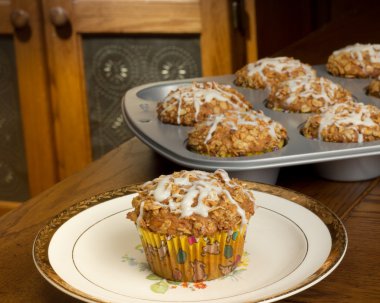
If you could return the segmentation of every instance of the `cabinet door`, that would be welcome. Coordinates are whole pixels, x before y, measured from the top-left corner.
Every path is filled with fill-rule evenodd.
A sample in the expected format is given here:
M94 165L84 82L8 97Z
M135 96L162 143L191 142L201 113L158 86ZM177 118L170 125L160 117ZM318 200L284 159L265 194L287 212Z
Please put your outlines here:
M0 200L17 201L22 201L38 193L52 185L57 181L56 163L49 95L47 83L46 63L44 55L44 43L41 19L41 7L36 0L3 1L0 4L0 146Z
M122 95L130 88L144 83L165 80L232 73L245 62L244 46L238 32L233 29L231 18L233 1L225 0L153 0L149 1L133 0L44 0L43 4L45 28L51 83L55 133L58 154L59 174L61 178L68 176L132 136L123 121L120 108Z

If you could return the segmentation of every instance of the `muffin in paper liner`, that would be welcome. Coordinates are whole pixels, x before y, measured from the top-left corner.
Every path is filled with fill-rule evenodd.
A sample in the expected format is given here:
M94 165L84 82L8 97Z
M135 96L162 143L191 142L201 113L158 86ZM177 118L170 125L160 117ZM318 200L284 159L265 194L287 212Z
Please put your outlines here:
M232 272L238 265L243 255L243 248L247 226L251 217L255 211L255 199L252 191L247 188L243 182L236 179L231 179L224 170L217 170L213 173L196 170L190 171L183 170L169 175L163 175L142 185L137 196L132 199L133 210L127 213L127 218L135 223L141 239L147 261L151 269L156 275L168 280L184 282L198 282L212 280Z
M137 227L140 235L146 258L151 269L155 274L168 280L186 282L197 282L215 279L230 274L238 265L244 253L244 245L246 229L246 224L242 227L237 229L224 232L218 232L212 236L196 237L187 235L175 236L167 236L152 232L147 229Z

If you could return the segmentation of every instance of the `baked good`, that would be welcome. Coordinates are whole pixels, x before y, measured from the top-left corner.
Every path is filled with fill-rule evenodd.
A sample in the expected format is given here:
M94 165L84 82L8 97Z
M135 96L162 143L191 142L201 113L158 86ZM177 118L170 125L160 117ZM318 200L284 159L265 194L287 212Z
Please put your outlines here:
M367 105L360 103L349 102L334 105L330 107L323 113L314 115L308 118L302 130L303 135L308 138L317 139L328 142L334 142L347 143L351 142L356 143L378 140L380 139L380 109L373 105Z
M229 110L245 111L252 108L250 102L246 100L244 96L230 86L219 84L215 82L207 82L199 83L195 82L191 85L183 86L169 93L165 99L157 104L157 110L158 118L164 123L180 125L192 126L195 122L204 120L208 116L212 114L219 114Z
M374 79L372 80L367 88L367 94L375 97L380 98L380 77L376 78L378 79Z
M260 111L255 111L242 112L231 111L220 115L210 116L207 120L197 123L188 135L188 141L187 145L189 149L198 153L211 156L222 157L249 156L269 152L280 149L285 145L287 137L286 129L279 123L266 116Z
M196 170L188 171L183 170L169 175L163 175L142 185L138 194L132 201L134 209L126 216L136 223L148 262L153 272L161 277L169 280L184 281L201 281L215 279L232 271L239 263L243 253L245 234L248 222L255 211L255 201L252 191L248 190L243 183L235 179L230 179L227 173L223 170L217 170L213 173L205 172Z
M302 78L294 79L285 81L273 86L267 100L267 107L275 110L302 113L318 113L325 110L329 106L338 103L353 101L351 93L338 84L337 84L326 78L321 77L311 78L304 77Z
M329 56L327 64L327 69L332 75L352 78L359 78L376 77L380 75L380 44L361 44L357 43L335 51Z
M305 76L312 77L316 77L316 72L309 65L302 63L298 60L288 57L277 57L273 58L265 58L261 59L256 62L248 64L236 72L236 76L235 85L257 89L265 88L274 84L287 80Z

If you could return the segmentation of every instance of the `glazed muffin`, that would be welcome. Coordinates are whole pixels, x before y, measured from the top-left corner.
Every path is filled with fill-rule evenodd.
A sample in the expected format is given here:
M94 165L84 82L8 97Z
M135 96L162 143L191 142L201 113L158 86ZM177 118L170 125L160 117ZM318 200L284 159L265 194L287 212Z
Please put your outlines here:
M197 123L194 128L188 135L188 149L204 155L223 157L250 156L278 150L285 145L287 137L287 131L281 124L264 115L262 111L256 111L240 112L232 111L221 115L210 116L207 120Z
M328 79L322 77L310 78L305 77L297 79L285 81L277 85L273 86L267 100L267 107L275 110L302 113L319 113L327 109L327 107L338 103L353 101L351 93L338 84L335 83Z
M380 75L380 44L361 44L357 43L335 51L329 56L327 64L327 69L332 75L339 76L350 78L359 78L376 77Z
M324 113L311 116L306 122L302 130L303 135L308 138L317 139L328 142L351 143L359 143L377 140L380 140L380 109L373 105L366 105L362 103L357 103L349 102L347 103L337 104L327 109Z
M236 72L236 77L235 84L240 86L252 88L256 89L260 89L272 86L274 84L287 80L302 77L316 77L316 72L309 65L302 63L298 60L287 57L278 57L274 58L264 58L254 63L251 63L245 66Z
M230 179L227 173L223 170L218 170L213 173L194 170L189 172L184 170L170 175L163 175L142 185L138 194L132 201L134 209L126 216L136 223L148 262L153 272L163 278L178 281L201 281L214 279L231 272L238 264L244 251L244 240L248 222L255 212L255 199L252 192L246 188L244 184L236 179Z
M196 82L189 86L184 86L170 92L165 99L157 104L157 110L158 118L164 123L189 126L193 126L195 122L203 120L212 114L219 114L229 110L246 111L252 108L250 102L246 100L244 96L230 86L219 84L215 82L210 82L198 83Z
M376 78L378 79L374 79L372 80L367 88L367 94L375 97L380 98L380 77Z

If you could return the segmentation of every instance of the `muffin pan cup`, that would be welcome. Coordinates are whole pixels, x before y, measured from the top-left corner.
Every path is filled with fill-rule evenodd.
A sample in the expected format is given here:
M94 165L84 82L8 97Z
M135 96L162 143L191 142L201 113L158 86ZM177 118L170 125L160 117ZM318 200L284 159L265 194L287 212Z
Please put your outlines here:
M221 168L226 170L233 176L248 180L275 184L280 167L316 163L317 170L324 178L341 181L355 181L373 178L380 176L380 140L361 143L334 143L308 139L301 134L300 130L303 124L311 114L290 113L271 110L265 106L268 91L240 87L234 85L235 75L222 76L160 82L139 86L128 91L122 101L122 110L126 123L138 138L160 154L176 163L189 168L211 171ZM156 112L156 103L161 100L172 90L192 82L215 81L222 84L229 84L243 94L252 104L255 110L262 110L266 115L279 122L288 130L288 143L281 149L276 151L254 156L221 158L201 155L187 149L186 144L188 133L193 127L164 124L158 120ZM366 95L365 90L371 79L351 79L335 77L327 73L324 65L314 66L318 76L326 77L348 89L358 102L380 106L380 99Z

